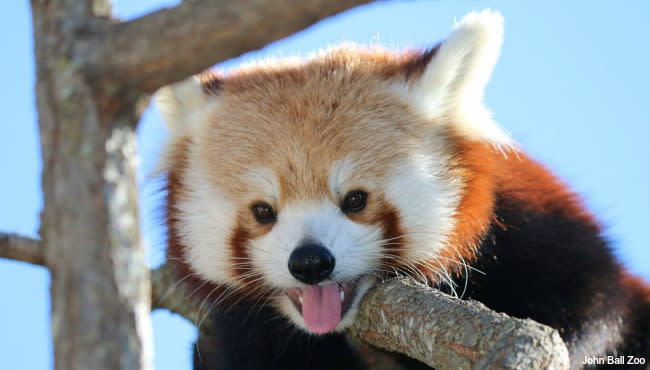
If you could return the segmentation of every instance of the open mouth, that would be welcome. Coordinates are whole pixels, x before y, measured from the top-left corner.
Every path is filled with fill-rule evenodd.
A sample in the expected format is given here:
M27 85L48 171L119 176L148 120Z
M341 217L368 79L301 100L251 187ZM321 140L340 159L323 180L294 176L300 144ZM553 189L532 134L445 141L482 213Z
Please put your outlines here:
M329 332L335 329L338 324L349 309L356 295L358 286L361 279L356 277L356 279L336 282L330 282L319 285L310 285L303 288L292 288L287 290L286 293L296 308L302 315L308 329L314 333L321 334Z

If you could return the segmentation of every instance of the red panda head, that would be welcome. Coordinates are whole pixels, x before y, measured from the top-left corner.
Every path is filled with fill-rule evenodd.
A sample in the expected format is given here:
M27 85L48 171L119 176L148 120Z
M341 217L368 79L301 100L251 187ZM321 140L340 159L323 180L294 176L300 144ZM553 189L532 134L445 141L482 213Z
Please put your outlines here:
M509 138L490 119L482 104L483 90L499 53L502 36L502 16L488 11L465 16L447 40L431 51L398 54L378 49L341 47L305 61L281 61L245 67L225 77L207 73L160 90L156 97L170 129L171 139L167 168L170 173L169 237L182 246L179 257L192 273L211 283L272 304L298 326L314 334L343 329L353 321L360 298L379 276L398 271L435 281L448 264L440 259L453 259L466 226L459 215L468 197L469 178L458 155L462 142L483 142L492 145L509 145Z

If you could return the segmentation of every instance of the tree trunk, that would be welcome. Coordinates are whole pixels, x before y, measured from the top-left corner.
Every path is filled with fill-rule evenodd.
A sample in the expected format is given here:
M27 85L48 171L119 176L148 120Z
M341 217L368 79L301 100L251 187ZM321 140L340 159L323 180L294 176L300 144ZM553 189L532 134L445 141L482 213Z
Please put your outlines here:
M42 183L44 198L44 209L41 216L41 236L47 246L45 261L51 272L52 328L56 369L151 369L150 285L138 228L136 181L136 138L134 129L138 119L133 98L119 101L108 95L84 75L76 40L89 31L88 26L94 22L105 22L96 16L108 17L107 4L101 1L36 1L32 1L37 70L37 101L43 161Z

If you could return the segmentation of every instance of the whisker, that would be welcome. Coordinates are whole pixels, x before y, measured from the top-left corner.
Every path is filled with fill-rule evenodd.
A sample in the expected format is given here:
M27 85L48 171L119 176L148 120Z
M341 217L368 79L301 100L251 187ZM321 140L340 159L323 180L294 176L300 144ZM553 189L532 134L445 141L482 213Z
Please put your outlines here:
M195 273L189 273L184 277L180 279L172 285L165 290L165 292L160 298L154 307L158 307L163 301L167 296L170 293L180 284L189 278L196 275Z

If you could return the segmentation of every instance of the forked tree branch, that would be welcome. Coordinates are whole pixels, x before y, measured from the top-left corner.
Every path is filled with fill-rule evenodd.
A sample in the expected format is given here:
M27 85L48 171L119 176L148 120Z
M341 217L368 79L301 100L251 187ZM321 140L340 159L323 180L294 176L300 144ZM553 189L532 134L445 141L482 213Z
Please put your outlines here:
M555 330L531 320L516 319L490 310L479 302L459 300L406 278L395 278L380 284L368 292L362 300L357 320L350 331L354 336L370 344L390 351L403 353L436 368L443 369L471 368L488 369L569 369L568 350ZM170 265L165 264L151 272L153 308L165 308L182 316L192 322L196 322L199 314L199 305L186 299L188 292ZM0 233L0 256L37 264L43 264L42 247L39 241L12 234ZM201 329L208 329L213 326L204 321Z
M290 35L321 19L335 14L353 6L369 2L368 0L276 0L272 2L264 0L218 1L185 0L182 4L172 8L161 10L128 22L113 24L94 37L86 38L79 49L91 76L118 86L131 86L146 92L152 92L158 88L204 70L219 61L223 61L262 47L269 43Z

